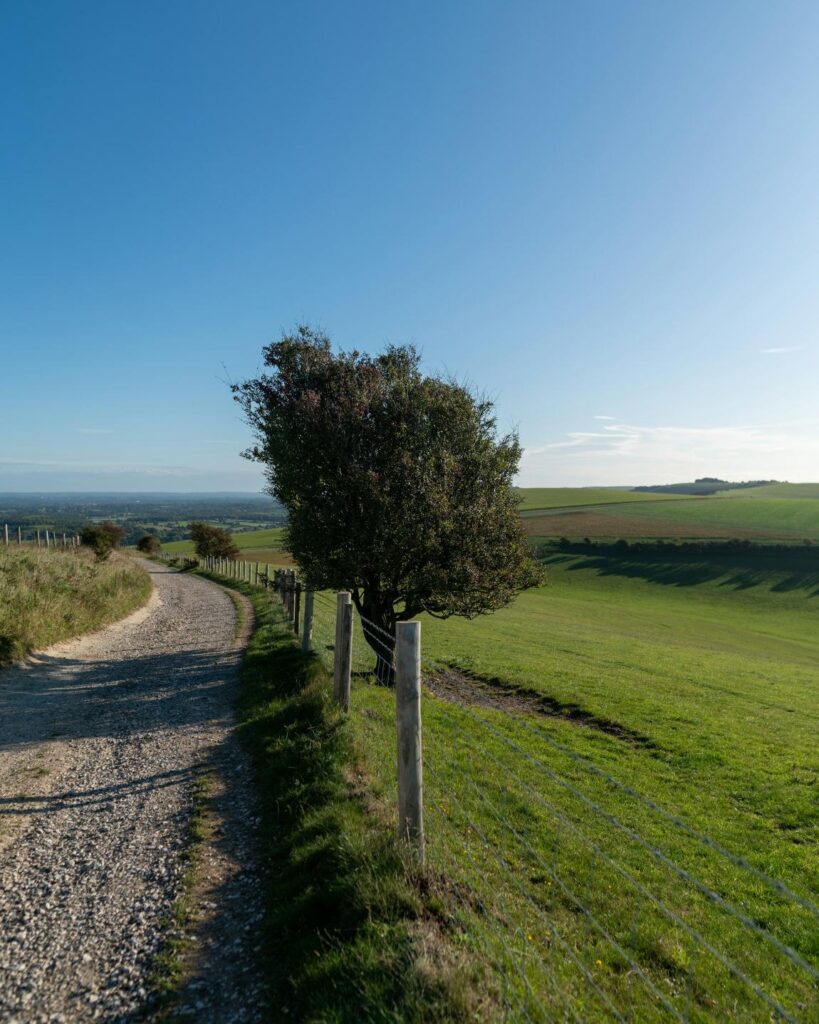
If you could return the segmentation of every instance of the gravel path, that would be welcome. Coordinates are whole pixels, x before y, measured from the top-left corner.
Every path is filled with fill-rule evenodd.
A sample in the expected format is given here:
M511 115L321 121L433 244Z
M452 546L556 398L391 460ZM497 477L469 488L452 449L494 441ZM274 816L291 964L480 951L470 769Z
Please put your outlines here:
M186 957L187 980L179 1013L201 1022L252 1022L261 1018L261 985L254 966L259 918L258 878L254 854L255 813L248 765L234 735L232 710L243 638L235 639L235 607L226 592L204 580L146 563L157 587L147 607L97 634L50 648L27 665L0 672L0 1022L132 1021L145 1015L148 976L162 940L162 923L179 891L184 868L194 779L204 765L214 773L211 835L197 856L202 872L194 893L203 902L191 935L193 952Z

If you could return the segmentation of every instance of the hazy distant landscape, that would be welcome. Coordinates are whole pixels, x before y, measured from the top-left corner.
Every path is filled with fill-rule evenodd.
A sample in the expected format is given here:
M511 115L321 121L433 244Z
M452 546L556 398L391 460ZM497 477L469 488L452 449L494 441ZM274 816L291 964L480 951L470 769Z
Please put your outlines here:
M0 493L0 523L7 522L26 531L51 529L59 534L76 532L87 522L113 521L125 530L124 544L133 545L144 533L150 533L163 542L183 539L188 536L187 525L194 520L205 520L235 531L251 530L284 522L284 515L281 509L270 497L256 493L120 493L112 492L90 493L79 492L57 493Z

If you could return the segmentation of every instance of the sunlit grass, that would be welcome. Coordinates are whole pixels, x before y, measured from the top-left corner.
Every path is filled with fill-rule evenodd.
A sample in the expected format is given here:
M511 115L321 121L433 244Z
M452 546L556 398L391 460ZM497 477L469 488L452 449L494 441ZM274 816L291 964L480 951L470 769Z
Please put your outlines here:
M92 554L84 549L61 551L12 546L6 549L0 548L0 664L56 642L100 627L123 617L146 601L151 591L150 576L129 558L117 555L105 562L96 562Z

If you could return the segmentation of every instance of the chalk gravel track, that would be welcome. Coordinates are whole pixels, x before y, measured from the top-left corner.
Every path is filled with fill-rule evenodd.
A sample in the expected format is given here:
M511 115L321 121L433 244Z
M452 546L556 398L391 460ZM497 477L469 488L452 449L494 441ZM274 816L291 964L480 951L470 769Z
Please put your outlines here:
M207 581L146 563L156 586L149 605L122 622L90 636L49 648L25 665L0 672L0 1021L10 1024L151 1019L148 980L184 871L194 779L204 763L215 771L214 832L199 854L205 877L195 894L202 906L192 931L180 1017L203 1022L254 1022L263 1016L256 956L260 912L254 838L255 816L249 767L233 732L233 706L242 641L235 639L235 609L227 593Z

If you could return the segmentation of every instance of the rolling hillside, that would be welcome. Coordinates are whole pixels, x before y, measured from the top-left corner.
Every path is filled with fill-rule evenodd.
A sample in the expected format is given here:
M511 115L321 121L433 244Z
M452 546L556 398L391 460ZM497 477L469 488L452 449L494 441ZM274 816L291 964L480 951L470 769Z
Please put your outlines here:
M589 488L520 488L521 501L520 508L521 512L536 510L566 508L574 508L636 502L640 503L673 500L680 500L680 496L672 494L638 492L621 488Z
M521 513L527 534L532 537L649 538L704 539L724 539L732 537L756 540L819 541L819 484L776 484L758 488L727 491L704 497L648 492L633 492L611 489L531 489L522 491Z

